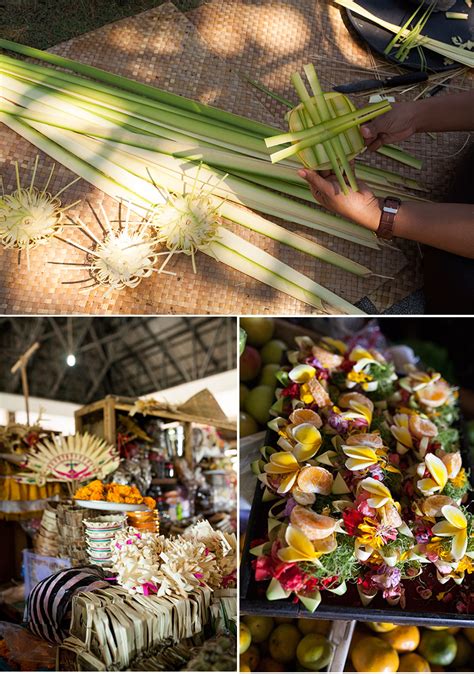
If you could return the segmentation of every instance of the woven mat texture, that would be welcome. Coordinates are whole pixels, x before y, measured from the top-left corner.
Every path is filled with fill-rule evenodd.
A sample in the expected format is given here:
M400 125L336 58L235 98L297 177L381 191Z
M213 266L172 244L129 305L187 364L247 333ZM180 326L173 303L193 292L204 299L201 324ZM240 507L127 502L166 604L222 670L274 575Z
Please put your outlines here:
M237 74L244 70L274 89L287 93L289 73L307 61L328 54L356 65L372 63L371 57L352 40L340 19L339 12L325 3L303 2L212 2L189 14L194 24L169 3L139 15L110 25L57 46L52 51L263 121L281 125L282 111L247 85ZM177 276L156 275L143 281L138 287L108 294L102 288L80 294L80 285L70 282L84 278L86 272L50 263L64 261L81 263L85 254L57 241L33 250L29 272L24 261L17 267L17 252L0 250L0 313L76 313L104 314L195 313L263 313L284 315L314 313L312 308L264 285L203 255L198 256L198 273L194 275L189 257L176 256L169 267ZM420 285L416 248L403 243L403 253L387 249L377 252L290 224L292 229L368 266L376 273L396 276L397 281L388 283L379 278L361 279L236 226L228 225L237 233L353 302L367 295L382 310ZM26 181L38 150L2 125L0 137L0 156L5 192L15 188L13 162L18 159ZM450 164L443 158L456 151L457 135L451 134L449 142L439 137L435 143L419 137L411 147L426 160L425 178L433 188L441 183ZM116 204L82 179L65 193L65 201L90 200L96 209L102 202L112 220L117 212ZM351 79L350 73L336 63L319 70L328 84ZM51 188L53 194L75 176L58 165ZM49 172L52 161L40 153L41 161L36 184L40 187ZM87 205L83 204L70 213L82 217L98 232ZM88 243L77 232L69 236L84 245ZM389 162L377 160L378 165L389 166Z
M375 76L382 78L400 73L400 69L373 54L366 44L350 29L340 9L327 0L210 0L205 4L187 13L212 51L226 60L238 75L245 75L260 82L287 99L295 101L295 94L289 76L296 70L302 71L303 64L313 61L323 84L329 91L335 85ZM401 165L377 154L366 155L368 163L422 180L429 190L428 197L438 200L443 197L468 135L464 133L418 135L401 145L424 161L422 173ZM380 312L422 286L421 261L418 246L408 241L398 240L397 245L406 256L406 264L395 275L395 279L379 284L375 290L368 289L367 295ZM287 108L252 87L259 99L274 115L274 124L279 124ZM474 75L463 72L451 81L454 86L474 87ZM397 100L412 100L425 86L421 85L403 94L397 89ZM359 107L368 103L368 94L351 96Z

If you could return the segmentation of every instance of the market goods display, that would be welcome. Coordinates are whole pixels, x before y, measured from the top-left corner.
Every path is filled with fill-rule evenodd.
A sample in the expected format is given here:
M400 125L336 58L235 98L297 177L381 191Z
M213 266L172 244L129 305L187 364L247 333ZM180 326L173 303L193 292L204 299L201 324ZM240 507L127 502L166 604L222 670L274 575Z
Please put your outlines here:
M474 570L474 518L466 507L469 482L460 451L457 392L439 373L406 366L401 373L377 348L380 337L369 332L345 342L324 337L317 343L306 337L296 338L297 350L288 353L289 364L276 374L279 384L269 426L274 434L269 444L261 449L262 458L253 465L262 484L267 526L259 528L263 538L254 542L250 551L256 558L253 564L255 581L265 583L267 600L293 598L313 613L325 596L348 594L351 604L367 606L377 596L392 606L404 608L439 605L455 614L472 613L472 590L471 575Z
M357 623L350 648L347 669L359 672L419 672L442 671L466 671L472 661L473 649L473 633L471 628L466 629L441 627L425 628L407 625L397 625L389 623Z
M59 546L58 542L59 534L57 518L57 503L53 502L48 502L45 508L42 517L39 531L34 540L34 548L36 553L47 556L56 557L59 555Z
M58 556L62 558L68 558L73 566L79 566L87 563L88 559L85 547L84 534L84 520L93 513L92 512L75 504L74 502L62 499L57 506L56 518L58 529Z
M287 618L282 619L256 615L241 617L239 641L240 663L240 671L244 672L317 671L325 671L331 661L335 647L330 637L331 621Z

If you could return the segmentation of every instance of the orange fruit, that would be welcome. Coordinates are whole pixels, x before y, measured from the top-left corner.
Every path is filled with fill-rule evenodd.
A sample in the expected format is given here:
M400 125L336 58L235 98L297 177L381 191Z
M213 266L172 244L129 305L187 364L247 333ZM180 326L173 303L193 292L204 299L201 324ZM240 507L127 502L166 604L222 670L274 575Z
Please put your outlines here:
M250 615L243 617L241 625L245 625L251 634L251 641L254 643L259 643L265 641L270 635L274 626L274 620L270 617L254 615Z
M456 636L457 647L457 651L456 656L451 665L452 670L456 670L467 665L471 659L473 654L473 650L471 644L463 635L460 634Z
M447 401L450 392L449 385L443 381L437 381L437 382L430 384L419 390L415 394L419 401L425 406L435 408L441 406Z
M297 624L298 628L303 635L307 635L313 633L323 634L321 635L327 636L330 630L333 621L315 619L299 618Z
M260 662L259 667L259 671L264 672L282 672L286 671L286 670L283 664L278 662L270 657L264 657Z
M471 643L472 644L474 644L474 628L465 628L464 630L464 634Z
M239 653L242 654L250 647L252 639L250 631L245 624L241 622L240 624L239 641Z
M423 437L436 437L438 434L438 429L435 424L428 419L424 418L417 414L414 414L409 416L409 429L412 435L419 439Z
M429 663L422 657L416 653L410 653L400 656L399 672L430 672L431 670Z
M260 659L260 654L257 646L252 644L244 653L240 655L240 666L246 666L250 669L241 671L257 671Z
M300 490L306 493L314 493L326 495L330 495L333 484L333 477L331 473L324 468L316 466L309 466L302 469L299 473L297 479L297 485Z
M426 658L431 665L435 665L446 666L451 664L455 659L457 652L457 642L455 637L444 630L445 631L425 631L420 642L419 651L421 655Z
M388 632L394 630L397 626L397 625L390 623L373 622L369 622L367 623L366 623L372 630L379 633L383 633Z
M242 664L240 666L240 672L251 672L250 667L248 665Z
M417 626L402 625L395 628L395 629L381 635L381 638L390 644L396 651L401 653L415 651L420 643L420 633Z
M290 517L291 524L300 529L311 541L324 539L330 536L335 530L337 523L335 519L319 514L308 508L301 506L295 506L292 510Z
M378 637L367 637L360 640L355 646L352 652L352 662L357 672L397 672L399 664L399 657L396 651L385 641Z

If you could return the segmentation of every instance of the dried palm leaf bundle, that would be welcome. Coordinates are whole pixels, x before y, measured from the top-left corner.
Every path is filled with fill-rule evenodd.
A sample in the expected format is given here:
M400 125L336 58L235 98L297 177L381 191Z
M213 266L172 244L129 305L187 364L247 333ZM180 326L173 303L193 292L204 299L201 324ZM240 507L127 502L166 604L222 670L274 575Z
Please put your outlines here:
M19 250L19 262L22 250L26 253L28 269L30 268L30 251L41 244L45 244L63 228L63 214L78 202L62 207L59 196L80 178L77 178L53 195L48 190L55 168L54 164L46 182L41 190L35 186L35 180L38 167L39 155L35 161L31 180L28 187L22 187L18 162L15 162L16 181L17 187L11 194L4 194L2 185L2 195L0 199L0 243L6 248L13 248Z

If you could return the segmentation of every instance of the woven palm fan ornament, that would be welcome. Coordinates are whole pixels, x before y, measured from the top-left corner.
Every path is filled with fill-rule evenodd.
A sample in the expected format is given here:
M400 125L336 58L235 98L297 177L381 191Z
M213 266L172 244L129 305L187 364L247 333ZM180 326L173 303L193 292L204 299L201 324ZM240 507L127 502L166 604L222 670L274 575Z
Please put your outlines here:
M63 213L79 203L78 201L63 207L58 197L81 178L75 179L53 195L48 191L55 169L53 164L46 182L42 189L36 188L35 183L39 160L38 154L34 164L31 181L28 187L22 187L18 162L14 163L15 168L17 189L9 194L5 194L2 181L2 194L0 198L0 244L7 248L18 249L18 263L21 259L21 252L25 250L28 270L30 269L30 251L40 245L48 243L65 226Z
M106 295L111 292L128 288L135 288L145 278L149 277L155 271L162 271L155 268L159 257L168 253L157 251L159 243L154 233L152 224L153 212L146 213L140 220L131 221L131 203L128 204L125 219L122 218L122 201L118 206L118 220L110 220L103 206L100 206L102 220L91 204L87 202L96 221L100 227L102 238L99 238L85 222L79 218L72 222L77 230L83 234L92 242L92 246L88 248L72 240L58 237L63 242L87 254L85 263L65 262L51 262L51 264L58 264L88 271L89 277L72 281L64 281L63 284L82 284L81 292L88 292L93 288L100 286L107 289Z
M87 433L70 436L54 436L39 443L26 454L26 461L22 466L30 472L18 473L14 478L23 483L43 486L50 481L67 483L71 494L75 493L80 483L97 478L102 479L118 468L120 462L119 455L115 447L103 440Z

